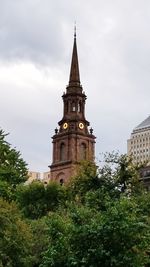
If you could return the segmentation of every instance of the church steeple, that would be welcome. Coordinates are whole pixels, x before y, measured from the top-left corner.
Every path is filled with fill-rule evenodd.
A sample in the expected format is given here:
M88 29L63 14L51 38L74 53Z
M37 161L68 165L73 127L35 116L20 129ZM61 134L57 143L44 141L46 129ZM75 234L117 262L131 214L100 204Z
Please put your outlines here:
M74 39L72 56L70 74L69 79L69 83L62 97L63 99L63 115L62 119L58 123L58 130L56 127L54 136L52 137L53 141L53 160L51 166L51 179L59 181L61 184L69 180L71 176L75 174L75 171L78 165L81 160L94 160L95 137L91 128L89 131L89 123L85 117L85 108L86 96L84 92L80 83L80 78L79 69L77 48L76 37L76 30L74 34Z
M72 56L71 67L70 71L69 86L80 86L80 76L79 71L78 56L77 50L76 35L76 27L75 29L74 36L74 40L73 49Z

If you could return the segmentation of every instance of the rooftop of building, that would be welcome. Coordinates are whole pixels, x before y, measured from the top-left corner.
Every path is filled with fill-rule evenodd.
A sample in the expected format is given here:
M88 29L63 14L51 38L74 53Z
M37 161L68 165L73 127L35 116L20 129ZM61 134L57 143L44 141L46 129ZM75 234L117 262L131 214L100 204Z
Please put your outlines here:
M133 131L136 131L149 128L150 130L150 116L149 116L137 126L135 127Z

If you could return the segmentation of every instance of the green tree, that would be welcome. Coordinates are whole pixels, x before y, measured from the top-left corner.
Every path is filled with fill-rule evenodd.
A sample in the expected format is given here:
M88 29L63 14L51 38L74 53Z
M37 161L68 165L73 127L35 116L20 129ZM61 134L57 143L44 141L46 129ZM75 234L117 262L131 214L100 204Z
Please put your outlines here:
M18 187L17 192L17 201L19 205L25 216L26 217L32 219L36 219L41 218L41 217L46 215L49 211L54 211L58 209L59 207L63 208L66 198L66 191L65 187L55 182L50 182L46 187L42 182L38 181L39 182L35 181L28 185L22 185Z
M104 155L104 160L105 164L102 167L98 168L93 162L83 161L80 165L76 176L73 177L68 185L68 190L73 199L79 202L84 203L86 194L88 192L99 190L101 190L102 195L109 194L111 198L119 198L123 194L129 195L134 194L141 193L143 189L139 181L139 167L134 165L131 158L126 155L121 155L113 153L108 153Z
M2 197L6 200L11 201L14 197L14 190L8 182L4 181L1 181L0 179L0 197Z
M31 248L32 260L32 267L40 267L38 266L42 263L43 257L43 253L48 250L47 249L50 243L50 240L49 229L47 225L47 222L46 217L42 217L42 218L35 220L30 221L30 225L32 230L32 234L33 236Z
M67 214L59 216L54 215L49 217L49 227L50 243L46 252L45 251L41 267L58 266L75 266L90 267L88 266L96 267L100 266L107 267L122 267L126 266L131 267L145 267L146 264L150 264L149 252L150 234L150 223L148 217L143 214L134 198L131 199L124 197L114 201L109 200L106 211L99 211L84 206L78 207L75 206L70 209Z
M10 144L6 141L6 138L7 134L5 134L3 130L0 130L0 182L2 190L0 190L0 196L4 197L6 199L11 200L13 196L13 194L17 185L26 181L27 177L27 165L23 159L22 160L20 152L16 151L16 149L12 148Z
M149 248L150 238L150 234L149 193L145 194L144 190L141 187L138 178L138 168L132 164L132 161L124 155L119 156L111 154L107 156L105 165L98 170L93 163L85 162L80 166L78 174L72 178L67 188L71 200L61 213L51 214L48 218L48 222L50 241L47 251L44 252L44 256L40 267L59 266L96 267L100 266L107 267L122 267L126 266L131 267L144 267L150 264L150 252Z
M88 161L82 161L78 167L76 175L70 179L70 181L67 186L68 192L68 196L69 194L73 201L74 199L79 202L84 202L85 194L90 190L97 190L95 189L99 188L99 179L97 175L97 169L96 165L92 162Z
M47 207L47 211L55 211L59 209L57 208L64 208L66 199L67 199L67 193L66 188L65 186L61 186L59 183L52 181L48 183L48 184L45 188L45 200Z
M32 233L30 228L28 224L23 220L20 212L17 207L15 203L11 203L11 204L0 198L0 266L5 267L29 267L31 262L31 249L30 245L32 242Z
M125 193L129 195L136 193L141 193L143 189L142 185L139 180L139 172L140 166L134 164L132 158L124 154L119 155L118 153L106 153L104 156L105 164L103 168L101 168L100 173L105 173L105 178L107 179L108 175L108 169L110 174L109 177L111 182L113 182L114 186L119 190L121 194ZM106 168L107 170L106 172L105 172Z
M28 185L22 185L17 188L17 194L16 192L17 200L18 204L25 216L26 217L32 219L37 219L45 215L46 215L47 209L47 207L45 201L45 188L43 183L39 181L35 181Z
M47 217L47 221L49 238L49 244L46 251L43 254L43 258L42 262L40 266L41 267L58 266L56 267L69 266L67 265L69 254L69 239L71 231L72 225L69 218L68 218L67 214L63 215L63 214L56 213L52 213Z

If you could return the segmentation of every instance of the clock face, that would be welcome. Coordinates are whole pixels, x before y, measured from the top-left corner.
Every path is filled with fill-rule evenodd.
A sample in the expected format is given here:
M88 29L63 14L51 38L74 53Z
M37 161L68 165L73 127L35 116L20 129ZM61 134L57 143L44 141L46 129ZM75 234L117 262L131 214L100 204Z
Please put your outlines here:
M82 129L84 128L84 124L83 123L79 123L79 128Z
M68 127L68 123L64 123L63 125L63 129L67 129Z

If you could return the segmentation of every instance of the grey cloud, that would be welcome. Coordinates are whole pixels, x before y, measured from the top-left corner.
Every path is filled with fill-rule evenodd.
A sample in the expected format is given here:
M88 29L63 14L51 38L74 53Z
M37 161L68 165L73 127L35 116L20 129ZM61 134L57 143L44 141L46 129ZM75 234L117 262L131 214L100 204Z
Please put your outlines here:
M48 67L47 77L51 76L53 84L47 84L46 78L40 82L33 72L33 81L27 77L22 82L23 86L14 83L12 89L11 84L0 82L1 97L0 102L0 114L2 126L10 131L12 143L20 148L32 168L44 170L50 162L52 145L50 137L62 116L62 103L61 96L68 81L73 37L73 22L77 19L77 41L82 85L87 95L86 116L94 130L97 140L96 150L98 154L103 151L109 151L118 149L122 152L126 152L126 141L134 127L149 115L150 88L150 39L149 35L150 21L149 13L150 5L150 0L102 1L78 0L74 1L64 0L32 0L0 0L0 61L5 63L19 64L30 60L33 65L40 66L39 70L42 74ZM29 90L31 81L33 91ZM25 102L29 99L27 109Z
M4 60L11 60L18 59L35 61L35 63L52 65L63 58L63 54L62 52L64 48L62 40L62 27L61 20L59 14L56 15L57 10L57 6L53 5L54 1L17 1L19 0L10 1L8 0L4 1L0 0L2 1L0 12L0 58Z

